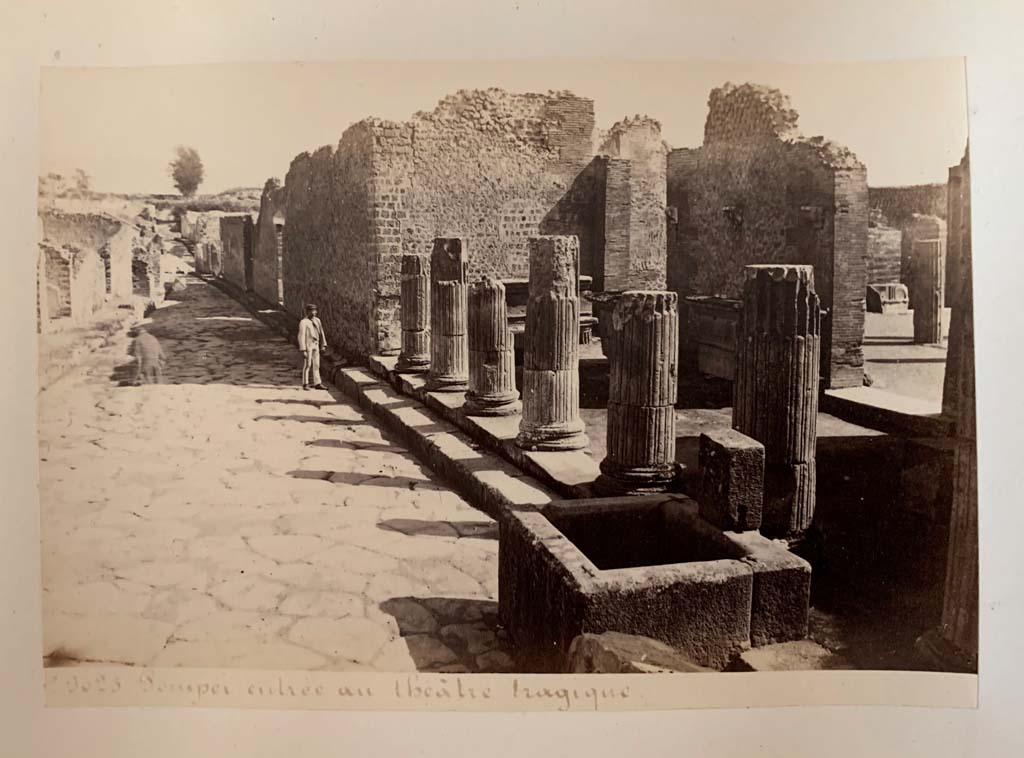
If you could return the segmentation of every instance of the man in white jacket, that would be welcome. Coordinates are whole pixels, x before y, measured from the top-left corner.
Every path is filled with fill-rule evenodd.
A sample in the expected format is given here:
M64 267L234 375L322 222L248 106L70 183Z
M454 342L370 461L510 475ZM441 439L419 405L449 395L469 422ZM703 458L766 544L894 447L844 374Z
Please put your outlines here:
M304 356L303 375L303 389L308 390L312 387L316 389L327 389L321 382L320 369L320 354L327 347L323 327L321 322L317 315L317 307L313 304L307 304L305 310L307 316L300 321L298 335L298 345Z

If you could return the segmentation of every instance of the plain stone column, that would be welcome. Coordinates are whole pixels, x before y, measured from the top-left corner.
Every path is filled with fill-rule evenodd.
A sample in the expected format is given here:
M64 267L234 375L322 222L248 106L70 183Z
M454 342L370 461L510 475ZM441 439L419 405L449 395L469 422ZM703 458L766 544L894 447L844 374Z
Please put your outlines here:
M813 267L805 265L746 265L740 319L736 378L734 383L733 428L764 444L766 465L762 524L765 534L793 539L802 535L811 524L815 501L815 456L820 364L820 304L814 288Z
M514 340L508 326L505 286L499 281L486 277L470 287L468 299L469 323L468 343L469 353L469 387L463 409L468 415L487 416L502 416L517 413L522 409L515 383L515 363Z
M427 389L433 391L466 391L468 382L467 297L466 275L467 271L466 251L462 240L453 238L435 238L431 259L431 291L430 324L431 361L427 379Z
M677 391L679 322L676 293L661 291L628 291L617 297L607 335L610 366L607 430L607 454L600 465L601 475L595 484L601 494L636 494L665 491L676 477L675 448L675 404Z
M914 344L939 344L942 340L945 285L945 254L941 240L934 240L918 240L913 243L911 264L913 273L913 287L914 293L913 314Z
M397 364L398 371L413 373L426 371L431 364L430 318L431 311L430 304L431 293L430 280L431 273L430 259L423 255L405 254L402 258L400 299L401 349Z
M579 337L579 244L576 236L542 236L530 238L529 277L529 296L524 337L523 416L516 442L519 447L530 450L572 450L585 448L588 441L579 411L578 341Z
M979 569L975 360L974 344L970 182L969 157L966 153L959 166L958 225L957 229L959 281L956 285L951 319L950 356L947 360L946 389L956 397L950 408L955 425L955 438L952 505L950 517L947 562L941 622L938 628L924 635L919 642L919 647L940 670L976 672L978 663Z

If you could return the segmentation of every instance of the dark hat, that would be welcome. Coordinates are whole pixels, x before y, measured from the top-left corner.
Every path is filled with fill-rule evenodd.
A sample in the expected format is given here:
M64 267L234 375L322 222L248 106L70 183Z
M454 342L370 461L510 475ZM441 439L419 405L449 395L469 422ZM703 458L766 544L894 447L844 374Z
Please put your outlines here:
M317 309L317 308L316 304L312 303L308 303L305 305L305 309L308 310Z

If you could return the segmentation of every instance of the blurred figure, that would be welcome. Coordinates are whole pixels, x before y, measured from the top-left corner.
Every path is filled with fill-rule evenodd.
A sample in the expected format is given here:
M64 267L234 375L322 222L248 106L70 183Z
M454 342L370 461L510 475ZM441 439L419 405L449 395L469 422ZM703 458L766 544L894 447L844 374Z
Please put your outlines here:
M308 390L312 387L316 389L327 389L321 382L320 369L320 355L327 345L322 324L317 315L317 306L313 304L307 304L305 308L305 317L300 321L298 335L298 344L304 358L303 373L302 379L303 389Z
M139 327L138 334L133 345L132 352L137 361L138 373L136 379L136 383L157 384L163 382L163 370L165 362L165 355L159 342L145 327Z

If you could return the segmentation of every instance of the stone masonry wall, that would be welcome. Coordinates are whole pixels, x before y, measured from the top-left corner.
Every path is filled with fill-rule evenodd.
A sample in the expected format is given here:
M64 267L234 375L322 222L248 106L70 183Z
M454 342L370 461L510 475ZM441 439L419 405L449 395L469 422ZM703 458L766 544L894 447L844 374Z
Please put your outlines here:
M43 241L38 245L45 260L43 268L45 273L47 296L47 318L52 319L71 317L72 313L71 302L71 260L72 254L63 248Z
M338 333L340 346L357 353L399 351L398 307L401 254L408 253L430 254L434 237L462 237L469 253L471 279L485 273L501 278L524 277L528 274L528 237L543 233L576 233L577 225L594 221L572 213L558 214L558 205L593 159L593 102L567 93L511 94L495 90L463 91L446 98L432 112L420 112L404 123L367 119L347 129L335 151L328 147L296 158L287 176L284 278L285 308L297 314L306 300L317 300L328 336Z
M250 290L251 276L251 256L252 222L250 216L246 215L223 216L220 220L221 246L223 251L222 269L223 277L242 290Z
M616 202L612 192L608 193L605 237L610 241L614 236L625 237L620 241L626 260L621 260L606 247L603 290L645 289L664 290L667 252L665 216L666 200L666 160L667 148L661 137L661 126L655 119L638 115L633 118L627 118L613 125L598 152L615 159L622 159L625 184L619 186L629 195ZM625 220L626 228L616 228L615 217Z
M372 318L377 290L377 270L372 175L375 135L372 127L364 121L346 129L336 150L328 145L311 154L303 153L293 160L286 177L284 248L287 252L283 259L284 306L292 315L301 316L305 303L314 302L318 305L329 345L357 354L367 354L376 351L376 328Z
M104 303L105 283L103 263L98 253L91 249L78 249L71 255L70 278L71 302L71 318L74 323L86 323Z
M873 211L868 230L867 269L867 279L869 284L880 284L901 282L901 259L902 231L887 225L881 215Z
M677 220L668 220L668 285L682 296L703 295L738 298L741 291L743 265L760 263L813 264L816 284L824 313L822 333L822 374L828 387L850 386L862 384L862 343L866 271L868 213L866 172L853 153L821 138L802 138L796 130L796 114L779 91L751 85L729 85L712 91L703 147L670 151L667 162L668 203Z
M259 214L254 232L253 257L253 290L269 303L283 303L282 274L283 236L283 227L285 219L285 191L277 180L272 178L267 181L262 192Z
M105 279L104 292L119 300L129 298L132 293L132 249L141 229L105 213L75 213L49 208L40 212L43 239L58 248L67 245L96 251L102 259Z

